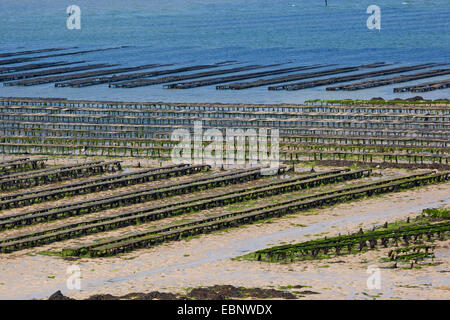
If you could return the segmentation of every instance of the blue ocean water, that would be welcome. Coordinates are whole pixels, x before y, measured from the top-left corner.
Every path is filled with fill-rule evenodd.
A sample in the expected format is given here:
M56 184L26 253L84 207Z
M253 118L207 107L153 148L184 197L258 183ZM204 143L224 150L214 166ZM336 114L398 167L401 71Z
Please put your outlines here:
M450 0L328 0L328 6L321 0L195 0L191 1L173 0L60 0L0 0L0 20L2 24L0 35L0 52L16 51L40 48L77 46L81 49L105 48L126 45L131 47L122 49L72 56L50 58L45 61L75 61L84 60L120 63L126 67L150 63L176 63L180 66L184 65L210 63L227 60L236 60L241 63L262 64L292 62L288 66L330 63L349 66L381 61L406 64L433 62L450 62ZM299 103L311 98L370 98L376 96L405 98L416 94L393 94L392 89L396 85L351 92L328 92L322 87L290 92L280 91L274 92L261 87L238 91L217 91L214 86L183 90L165 90L161 85L128 89L112 89L104 85L82 88L54 88L52 83L29 87L0 87L0 96L47 96L92 99L183 102ZM81 30L67 30L66 25L66 7L77 4L81 9ZM381 10L381 30L369 30L366 25L368 5L378 5ZM426 98L450 98L450 89L420 94ZM429 82L440 78L432 78L409 83Z

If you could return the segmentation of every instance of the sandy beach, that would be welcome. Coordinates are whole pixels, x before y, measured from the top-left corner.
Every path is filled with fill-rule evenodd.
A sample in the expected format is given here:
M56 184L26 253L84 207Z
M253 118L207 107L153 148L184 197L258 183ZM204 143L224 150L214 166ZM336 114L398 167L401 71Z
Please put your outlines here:
M275 288L303 285L320 294L301 297L307 299L450 299L448 271L450 253L448 241L440 242L436 249L435 265L428 265L418 269L388 269L386 264L379 261L381 257L386 256L386 249L375 250L360 254L324 260L299 262L288 264L263 263L230 260L248 252L279 244L298 242L315 238L353 232L362 226L366 227L417 215L425 208L450 206L450 184L446 183L333 206L329 208L316 209L264 222L175 242L171 242L148 249L142 249L115 257L90 259L85 258L69 261L60 257L44 255L48 250L60 248L62 242L0 256L0 299L43 299L58 290L73 298L83 298L100 293L122 295L132 292L147 292L155 290L170 292L185 292L188 288L220 284L229 284L237 286ZM71 265L78 265L81 271L81 291L67 289L66 284L67 279L66 268ZM382 286L380 290L368 290L366 283L368 277L367 268L375 264L381 268Z

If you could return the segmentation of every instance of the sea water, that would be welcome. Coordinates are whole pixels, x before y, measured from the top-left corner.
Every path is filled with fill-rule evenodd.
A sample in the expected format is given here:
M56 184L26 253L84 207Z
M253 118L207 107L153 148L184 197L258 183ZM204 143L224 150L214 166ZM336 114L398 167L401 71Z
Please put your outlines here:
M19 0L0 0L0 20L2 24L0 35L0 53L14 51L55 47L76 47L80 50L124 46L128 48L79 55L49 58L39 61L81 61L119 63L123 66L133 66L152 63L177 63L171 68L236 59L239 64L233 65L287 63L281 67L317 64L339 64L335 67L353 66L375 62L402 63L395 66L435 62L450 62L450 0L328 0L328 7L323 0L170 0ZM0 87L0 96L21 96L60 97L82 99L137 101L272 103L300 103L308 99L327 99L384 97L389 98L398 97L405 98L417 95L413 93L393 93L393 87L444 79L449 77L438 77L364 90L327 92L324 87L295 91L268 91L267 86L235 91L220 91L211 86L182 90L168 90L159 85L127 89L111 88L104 84L85 88L55 88L53 84L25 87ZM66 8L75 4L81 8L81 29L69 30L66 25L67 17ZM368 29L366 22L370 15L366 11L370 5L378 5L381 11L381 29ZM450 89L418 94L429 99L450 98ZM58 52L35 54L45 55Z

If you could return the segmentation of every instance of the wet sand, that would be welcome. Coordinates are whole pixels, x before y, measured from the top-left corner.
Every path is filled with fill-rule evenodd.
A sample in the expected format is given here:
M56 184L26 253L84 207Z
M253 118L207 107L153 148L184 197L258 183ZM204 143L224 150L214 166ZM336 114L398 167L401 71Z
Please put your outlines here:
M220 232L200 236L187 241L170 242L150 249L143 249L115 257L68 261L58 257L37 254L47 248L42 247L0 256L0 299L39 299L46 298L58 290L71 297L84 298L99 293L122 295L132 292L149 292L154 290L170 292L185 292L185 288L221 284L250 287L274 287L294 285L307 285L320 294L306 296L302 299L450 299L448 269L450 254L448 241L440 243L436 251L436 265L425 266L421 269L385 269L378 257L387 255L381 249L353 256L345 256L328 260L301 262L285 265L230 260L247 252L278 244L303 241L327 235L352 232L363 226L368 229L373 225L417 215L424 208L450 206L450 182L338 205L330 208L316 209L277 219ZM367 266L376 264L381 268L382 284L381 290L369 290L366 285L367 277ZM74 264L81 268L81 291L67 289L66 284L67 277L66 268Z

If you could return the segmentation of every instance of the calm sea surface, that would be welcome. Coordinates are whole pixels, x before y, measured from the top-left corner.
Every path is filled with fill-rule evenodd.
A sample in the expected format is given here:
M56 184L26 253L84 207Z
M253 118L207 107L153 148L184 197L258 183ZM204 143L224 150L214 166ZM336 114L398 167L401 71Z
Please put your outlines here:
M180 66L234 60L241 63L264 64L292 62L286 66L330 63L349 66L381 61L406 64L430 62L450 62L450 0L328 0L328 8L324 4L324 0L227 0L199 0L195 1L167 0L163 1L149 0L58 0L0 0L0 20L2 24L0 35L0 52L16 51L39 48L76 46L82 49L104 48L126 45L130 48L72 56L50 58L45 61L75 61L84 60L115 63L130 66L151 63L176 63ZM324 87L290 92L280 91L274 92L262 87L239 91L216 91L214 86L185 90L166 90L160 85L128 89L112 89L104 85L82 88L54 88L52 83L29 87L0 87L0 96L48 96L72 98L119 100L185 102L298 103L310 98L370 98L375 96L407 98L416 94L405 93L393 94L390 86L352 92L326 92ZM66 25L66 8L73 3L81 8L81 30L67 30ZM366 28L367 7L374 4L381 8L381 31ZM419 94L427 98L450 98L450 89ZM415 83L431 81L440 78L432 78L409 83Z

